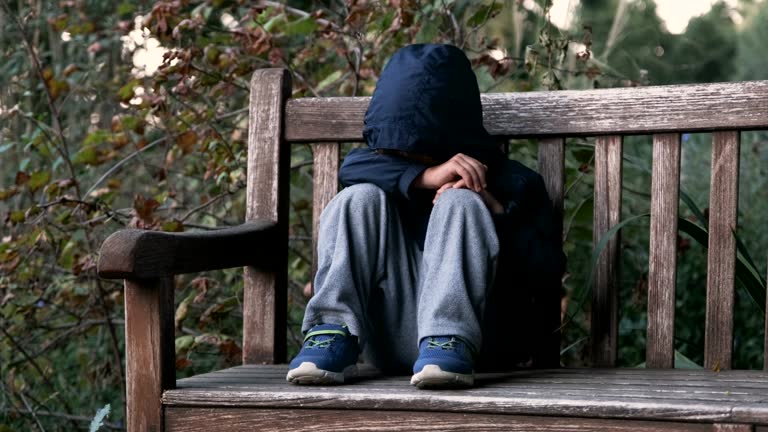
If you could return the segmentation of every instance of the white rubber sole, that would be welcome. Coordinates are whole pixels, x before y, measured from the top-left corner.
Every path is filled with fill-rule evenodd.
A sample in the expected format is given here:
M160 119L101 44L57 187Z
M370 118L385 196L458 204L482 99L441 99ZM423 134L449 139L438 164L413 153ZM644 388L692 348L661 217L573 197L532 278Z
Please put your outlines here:
M412 376L411 380L411 384L421 389L430 388L459 388L470 387L474 385L474 374L462 374L443 371L438 365L426 365L420 372Z
M357 376L357 365L350 365L341 372L335 372L319 369L313 362L302 362L299 367L289 370L286 379L290 383L305 385L324 385L343 384L345 380Z

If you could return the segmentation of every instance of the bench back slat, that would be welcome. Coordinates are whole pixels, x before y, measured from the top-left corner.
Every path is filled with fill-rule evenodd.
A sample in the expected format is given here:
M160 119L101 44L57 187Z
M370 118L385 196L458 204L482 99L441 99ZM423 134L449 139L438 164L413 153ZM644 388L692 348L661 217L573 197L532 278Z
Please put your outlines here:
M516 137L621 135L724 130L744 130L764 128L768 125L768 81L745 82L570 91L482 94L485 127L491 134ZM361 141L363 119L370 97L334 97L330 98L302 98L289 101L286 107L286 140L291 141L313 142L320 141Z
M653 158L650 231L649 262L647 335L646 364L650 368L672 368L674 364L674 335L675 293L677 269L677 242L681 144L681 134L653 135Z
M246 221L265 219L276 221L284 237L288 238L288 212L290 177L290 146L284 145L283 132L284 105L291 92L291 75L286 69L262 69L255 72L251 81L248 146ZM287 271L266 272L247 267L245 271L243 303L243 364L272 363L286 361ZM276 259L276 268L287 268L287 241L272 245Z
M538 171L544 179L546 188L555 210L556 214L559 216L558 220L562 224L562 219L564 204L564 196L565 174L564 164L565 156L565 147L563 138L548 138L539 141L538 152Z
M340 151L340 147L338 143L319 143L312 146L313 154L313 203L312 226L312 256L311 281L314 281L314 275L316 274L318 262L317 249L320 215L325 207L338 192L338 178Z
M541 321L537 324L542 328L536 329L540 334L535 338L538 346L534 348L534 365L544 367L556 367L560 366L561 314L561 285L538 289L537 294L540 300L535 303L536 310L535 314ZM551 199L556 215L555 220L557 224L556 231L562 234L562 219L564 205L565 167L565 140L561 138L548 138L539 140L538 147L538 170L544 180L547 191Z
M600 255L596 266L592 296L591 321L592 363L596 366L614 366L617 358L619 262L620 233L617 233L608 243ZM593 242L596 247L607 231L620 222L621 214L623 137L618 135L597 137L595 147L595 174L593 228Z
M763 369L768 371L768 315L765 320L764 343L764 357L763 355L764 364ZM766 297L766 311L768 311L768 294ZM768 276L767 274L766 279L768 283Z
M713 134L710 197L708 258L707 271L707 297L705 335L705 367L712 369L730 369L732 357L735 260L736 247L734 233L737 222L740 134L736 132L717 132Z

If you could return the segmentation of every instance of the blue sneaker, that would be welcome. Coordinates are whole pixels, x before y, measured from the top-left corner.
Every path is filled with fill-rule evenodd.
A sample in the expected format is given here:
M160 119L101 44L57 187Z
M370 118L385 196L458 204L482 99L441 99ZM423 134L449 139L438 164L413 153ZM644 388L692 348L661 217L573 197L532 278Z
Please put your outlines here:
M458 337L452 336L435 336L423 338L420 344L420 354L413 368L414 375L412 376L411 383L419 388L447 388L470 387L474 384L473 363L473 355L468 345Z
M314 327L307 333L301 350L297 356L291 361L286 379L290 382L296 384L339 384L344 383L346 379L354 376L358 373L356 365L359 354L359 349L356 335L351 335L347 327L333 324L321 324Z

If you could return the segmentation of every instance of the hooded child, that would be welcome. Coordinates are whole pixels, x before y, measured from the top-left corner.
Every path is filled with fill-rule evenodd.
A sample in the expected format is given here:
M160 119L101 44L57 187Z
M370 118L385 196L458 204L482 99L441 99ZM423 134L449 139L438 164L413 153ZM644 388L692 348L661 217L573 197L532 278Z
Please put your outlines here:
M314 280L315 294L307 306L302 328L306 336L301 350L290 364L287 380L297 384L340 384L356 374L359 354L385 373L412 372L411 383L419 388L472 387L476 362L511 365L502 347L510 344L502 310L490 300L497 276L511 272L499 266L500 259L511 260L515 283L530 285L542 280L557 281L563 273L565 262L554 227L554 212L540 175L508 157L483 127L479 88L469 60L459 48L449 45L418 44L398 49L383 70L365 116L364 137L369 147L352 150L344 160L338 177L345 188L331 201L321 215L318 246L318 269Z

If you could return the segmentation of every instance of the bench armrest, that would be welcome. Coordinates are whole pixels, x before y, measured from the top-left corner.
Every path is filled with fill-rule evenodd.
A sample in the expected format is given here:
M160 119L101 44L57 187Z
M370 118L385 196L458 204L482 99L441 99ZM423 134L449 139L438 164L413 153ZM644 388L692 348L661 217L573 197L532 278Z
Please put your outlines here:
M270 268L273 262L270 245L274 245L279 240L276 222L259 220L235 227L210 231L175 233L129 229L116 232L109 236L102 245L98 265L98 273L100 277L110 279L144 279L165 277L180 274L251 265L261 268Z

